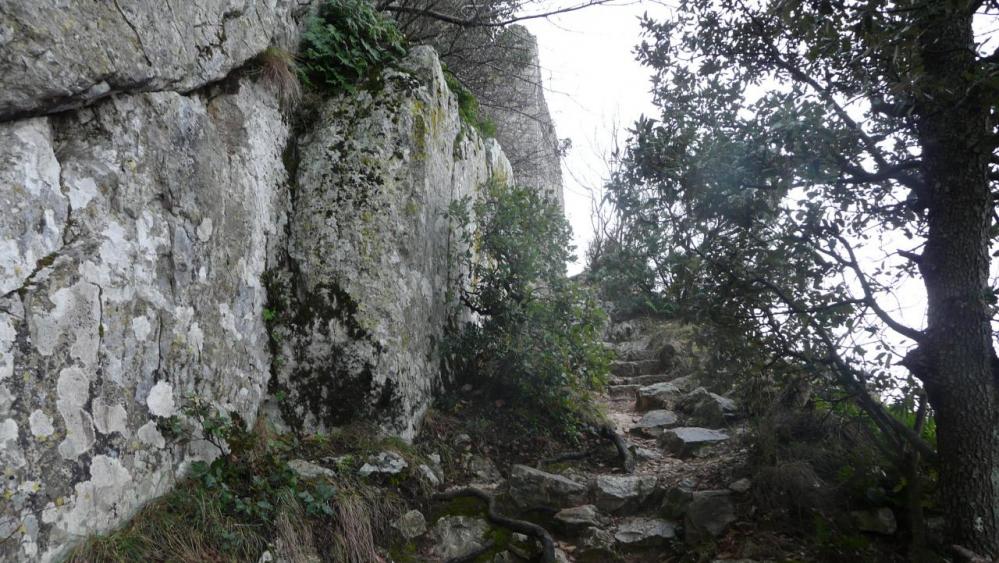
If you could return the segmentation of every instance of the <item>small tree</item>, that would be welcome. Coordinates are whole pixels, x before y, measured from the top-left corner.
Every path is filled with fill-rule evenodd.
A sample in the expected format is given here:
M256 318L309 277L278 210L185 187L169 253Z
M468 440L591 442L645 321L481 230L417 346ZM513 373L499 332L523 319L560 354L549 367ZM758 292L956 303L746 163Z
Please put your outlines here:
M829 375L853 396L898 447L935 455L912 428L886 412L869 392L896 386L897 364L909 369L911 398L926 392L937 426L940 490L953 542L984 555L999 556L999 383L992 335L995 295L989 283L989 248L996 234L992 168L997 161L996 98L999 54L981 52L972 23L995 3L969 0L891 1L816 0L803 2L722 0L684 1L669 22L645 21L647 39L638 49L640 59L654 70L654 98L662 110L661 121L643 120L637 126L625 169L611 186L628 230L627 242L655 267L670 295L694 314L723 320L764 346L772 361L792 360ZM926 327L908 327L884 305L907 279L921 279L927 298Z
M545 410L567 424L573 421L586 405L587 393L605 383L610 358L599 340L605 317L591 294L565 275L566 262L571 259L571 231L558 205L542 197L535 189L489 182L476 202L460 201L452 206L451 215L463 227L469 251L463 257L462 271L466 272L460 299L479 319L458 328L448 355L450 370L456 379L484 382L501 392L513 394L525 407ZM470 230L474 213L476 228Z

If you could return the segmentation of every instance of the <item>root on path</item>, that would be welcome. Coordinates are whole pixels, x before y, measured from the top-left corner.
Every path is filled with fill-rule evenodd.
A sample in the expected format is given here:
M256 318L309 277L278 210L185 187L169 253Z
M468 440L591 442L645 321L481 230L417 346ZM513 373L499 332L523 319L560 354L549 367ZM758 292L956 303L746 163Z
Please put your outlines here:
M459 497L474 497L487 502L487 517L492 523L515 532L535 537L542 542L542 563L555 563L555 543L550 533L542 527L530 522L511 518L500 514L496 508L496 497L481 489L474 487L461 487L433 495L435 500L452 500ZM446 563L461 563L470 559L464 558L453 558ZM491 548L490 546L484 548L479 554Z

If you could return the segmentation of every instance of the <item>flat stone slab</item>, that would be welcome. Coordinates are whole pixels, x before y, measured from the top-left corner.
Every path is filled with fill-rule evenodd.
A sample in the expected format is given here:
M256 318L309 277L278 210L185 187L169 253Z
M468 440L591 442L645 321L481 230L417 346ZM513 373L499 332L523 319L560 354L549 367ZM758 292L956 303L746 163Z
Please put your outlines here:
M587 486L563 476L549 473L522 465L514 465L511 469L509 480L509 493L513 501L521 508L555 510L586 504L588 497L589 490Z
M695 427L680 427L665 430L658 440L660 446L674 455L681 458L690 456L700 447L729 440L730 436L725 431Z
M614 538L618 545L622 547L652 547L664 545L676 536L675 525L668 521L656 518L633 517L625 520L615 529Z
M633 425L630 431L631 433L654 438L659 436L668 428L679 425L679 418L673 411L665 410L653 410L647 412L638 422Z

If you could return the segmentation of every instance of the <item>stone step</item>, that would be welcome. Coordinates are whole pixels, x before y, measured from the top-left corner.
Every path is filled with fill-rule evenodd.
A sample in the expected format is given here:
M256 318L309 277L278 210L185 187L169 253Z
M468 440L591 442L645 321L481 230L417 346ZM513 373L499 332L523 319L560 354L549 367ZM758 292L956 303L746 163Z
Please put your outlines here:
M629 361L617 361L611 362L610 368L613 375L620 377L630 377L656 374L661 372L660 364L658 360L652 359L651 360Z
M653 374L634 376L612 378L610 382L613 385L628 385L635 384L644 386L671 381L678 377L672 374L660 373L662 374Z
M636 384L622 384L620 385L611 385L607 387L608 394L611 398L634 397L636 392L643 386Z
M655 438L662 434L666 429L679 425L679 418L674 412L667 410L653 410L648 412L636 423L629 430L630 433L651 438Z
M726 431L694 427L679 427L665 430L658 438L658 442L661 447L677 457L682 458L689 457L701 447L725 441L730 438Z

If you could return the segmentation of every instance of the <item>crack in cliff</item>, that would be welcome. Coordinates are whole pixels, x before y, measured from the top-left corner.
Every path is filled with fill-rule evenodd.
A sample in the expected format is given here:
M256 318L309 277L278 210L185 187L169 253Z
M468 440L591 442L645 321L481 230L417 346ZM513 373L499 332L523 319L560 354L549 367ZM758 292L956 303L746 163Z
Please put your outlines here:
M114 0L115 7L123 19L127 26L131 29L135 36L144 59L149 67L154 68L154 65L148 55L140 34L136 26L131 21L119 4L118 0Z

